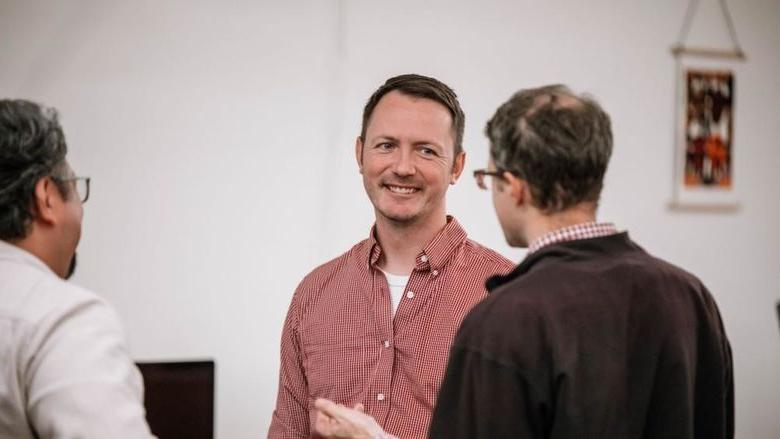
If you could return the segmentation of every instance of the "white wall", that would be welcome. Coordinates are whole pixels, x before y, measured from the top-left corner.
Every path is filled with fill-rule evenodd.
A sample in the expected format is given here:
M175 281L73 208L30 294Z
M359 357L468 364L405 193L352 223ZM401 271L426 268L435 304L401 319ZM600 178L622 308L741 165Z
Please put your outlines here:
M518 260L524 253L505 246L486 193L479 193L468 174L486 163L487 152L481 128L498 105L517 89L559 81L596 96L612 116L616 142L600 216L615 221L650 251L698 274L711 289L720 306L735 354L738 438L780 438L780 334L773 307L780 294L777 284L780 255L776 170L780 164L780 87L780 3L776 0L729 2L741 42L750 58L738 69L735 174L742 191L742 210L729 214L678 213L665 209L672 193L674 70L668 49L678 35L686 2L667 0L648 2L611 0L453 2L301 1L294 2L80 1L0 0L0 96L32 98L60 109L73 163L79 173L93 176L93 194L87 205L77 282L99 292L116 306L125 322L133 355L144 360L214 357L218 363L217 432L220 438L264 437L275 401L279 330L294 287L307 271L366 236L373 218L354 164L353 146L364 100L386 77L413 71L438 77L456 88L467 114L466 147L469 155L463 181L450 191L450 208L474 238ZM703 0L690 41L728 42L715 0Z

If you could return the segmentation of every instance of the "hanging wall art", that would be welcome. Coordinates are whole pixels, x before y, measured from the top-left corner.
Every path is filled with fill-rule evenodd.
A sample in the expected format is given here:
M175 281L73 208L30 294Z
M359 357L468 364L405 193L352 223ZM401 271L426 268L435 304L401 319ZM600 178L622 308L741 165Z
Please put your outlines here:
M739 209L738 178L734 171L734 163L738 158L738 147L734 140L737 98L737 74L739 66L745 59L745 55L739 46L731 19L724 0L720 0L721 10L728 26L734 48L725 50L719 49L688 47L684 44L698 1L691 0L678 43L671 49L675 59L676 79L675 126L676 138L675 142L674 187L671 208L700 210L731 211Z

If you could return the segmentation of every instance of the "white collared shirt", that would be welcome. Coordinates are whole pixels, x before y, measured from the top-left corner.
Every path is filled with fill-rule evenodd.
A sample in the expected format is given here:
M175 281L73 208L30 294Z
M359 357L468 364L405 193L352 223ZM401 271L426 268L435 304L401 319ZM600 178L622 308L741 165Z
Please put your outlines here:
M0 438L152 438L145 419L142 378L127 352L124 334L117 315L104 301L92 293L62 280L35 256L13 245L0 240Z

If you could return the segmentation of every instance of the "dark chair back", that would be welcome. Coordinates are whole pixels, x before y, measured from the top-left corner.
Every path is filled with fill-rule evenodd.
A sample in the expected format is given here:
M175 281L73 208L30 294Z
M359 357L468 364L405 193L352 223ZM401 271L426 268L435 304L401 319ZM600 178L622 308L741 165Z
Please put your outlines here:
M776 305L776 307L778 318L778 322L780 325L780 301L778 301Z
M144 400L147 420L153 433L160 439L214 439L214 389L215 361L207 361L157 362L142 362L136 363L143 376L145 388Z

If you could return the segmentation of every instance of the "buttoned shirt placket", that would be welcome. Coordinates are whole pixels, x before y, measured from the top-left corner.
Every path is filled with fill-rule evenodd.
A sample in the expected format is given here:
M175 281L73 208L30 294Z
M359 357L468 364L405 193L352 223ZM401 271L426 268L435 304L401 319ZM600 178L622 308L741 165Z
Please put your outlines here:
M393 401L392 388L393 369L396 353L396 341L399 336L403 337L404 322L413 317L436 289L436 280L442 268L432 268L429 256L423 251L417 256L415 266L408 281L394 319L391 311L389 286L384 275L377 265L381 255L381 247L376 242L371 251L368 265L372 275L372 286L369 297L373 304L373 311L380 342L380 353L376 368L368 384L365 397L362 399L367 402L365 410L381 424L386 422Z

